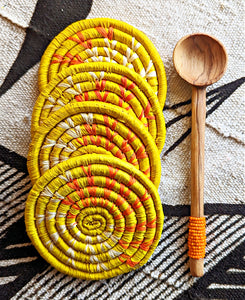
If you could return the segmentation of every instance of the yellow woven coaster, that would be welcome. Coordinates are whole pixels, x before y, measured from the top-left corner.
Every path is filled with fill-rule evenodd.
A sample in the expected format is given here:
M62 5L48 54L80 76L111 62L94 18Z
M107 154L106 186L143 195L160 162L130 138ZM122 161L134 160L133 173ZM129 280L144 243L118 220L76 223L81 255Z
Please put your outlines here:
M31 179L33 183L46 171L58 163L72 157L82 155L88 153L101 153L115 156L130 163L140 170L158 186L160 181L161 170L160 155L152 137L139 120L129 114L126 110L107 103L90 101L82 103L73 103L69 104L55 112L50 118L46 119L33 138L28 155L28 168Z
M139 75L127 68L116 64L99 62L101 63L82 64L65 69L52 80L41 93L37 100L33 111L32 124L32 133L34 133L46 118L65 105L71 102L97 101L108 102L124 108L133 116L138 118L150 132L160 152L164 144L166 131L165 126L164 117L156 96L147 82Z
M164 67L160 56L152 43L145 34L128 24L118 20L102 18L96 19L89 19L76 22L72 24L56 36L47 48L42 58L39 71L39 85L40 91L44 89L48 82L60 71L72 65L90 62L104 61L117 63L126 66L142 76L152 87L153 91L157 93L161 108L163 108L166 96L167 85Z
M32 242L43 258L59 271L68 275L84 279L95 280L109 278L136 269L145 264L152 254L158 243L161 235L163 224L163 214L161 202L156 189L152 182L141 172L128 163L122 161L118 158L95 154L76 157L59 164L44 174L33 187L27 199L25 211L25 220L27 232Z

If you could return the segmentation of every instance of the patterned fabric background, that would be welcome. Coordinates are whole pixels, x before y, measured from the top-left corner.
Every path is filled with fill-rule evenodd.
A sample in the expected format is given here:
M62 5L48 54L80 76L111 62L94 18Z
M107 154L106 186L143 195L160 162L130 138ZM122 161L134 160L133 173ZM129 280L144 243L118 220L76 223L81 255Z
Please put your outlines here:
M0 162L0 299L178 299L245 299L245 265L244 146L244 18L244 3L239 0L173 0L169 1L91 0L54 0L50 1L40 0L0 0L0 7ZM166 104L163 111L167 127L167 140L161 155L162 167L162 176L159 190L165 215L164 228L160 243L152 257L146 265L138 270L115 278L96 282L79 280L61 274L46 263L35 250L25 232L23 213L26 199L31 186L26 167L26 159L30 137L30 122L33 105L38 95L37 76L40 59L44 50L53 37L69 24L77 20L96 17L108 17L125 21L143 31L152 40L159 52L165 65L168 83L168 92ZM190 277L187 252L187 235L190 198L190 106L191 88L175 72L172 62L172 53L175 45L182 36L194 32L205 32L213 35L222 41L227 50L229 58L228 68L224 77L217 83L208 88L205 152L205 213L207 217L207 243L205 263L205 274L200 280Z

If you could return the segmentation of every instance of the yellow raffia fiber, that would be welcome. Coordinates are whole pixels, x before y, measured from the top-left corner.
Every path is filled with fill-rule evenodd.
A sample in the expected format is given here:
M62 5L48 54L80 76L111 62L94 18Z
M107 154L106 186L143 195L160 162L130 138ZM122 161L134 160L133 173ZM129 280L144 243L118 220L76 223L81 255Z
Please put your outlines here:
M83 20L73 23L56 36L48 46L41 60L39 72L39 88L41 92L50 80L55 77L57 73L74 64L78 64L82 62L92 62L103 61L114 62L124 65L133 70L147 80L154 92L157 92L158 97L161 108L163 108L166 96L167 86L165 70L160 56L155 47L145 34L128 24L117 20L105 18Z
M161 151L165 141L166 132L165 127L164 117L156 96L149 85L142 77L126 67L109 63L82 64L65 69L52 80L41 93L36 102L34 107L32 119L32 135L36 132L41 123L53 113L65 105L72 102L96 101L108 102L127 109L132 116L139 118L144 125L149 131L155 141L158 148Z
M91 153L96 147L101 149L99 153L106 153L105 150L112 155L129 162L148 176L157 187L159 185L161 173L161 165L159 152L152 137L139 120L133 117L124 109L108 103L90 101L81 103L71 103L53 113L51 117L45 120L43 124L36 133L32 141L28 155L28 170L33 183L46 171L58 163L71 157L75 156L79 156L85 153Z
M46 172L37 180L28 197L25 209L25 222L28 235L41 256L60 272L83 279L96 280L110 278L138 268L146 263L152 254L158 243L161 235L163 224L163 214L161 202L155 186L144 174L128 163L112 156L91 154L75 157L59 164Z

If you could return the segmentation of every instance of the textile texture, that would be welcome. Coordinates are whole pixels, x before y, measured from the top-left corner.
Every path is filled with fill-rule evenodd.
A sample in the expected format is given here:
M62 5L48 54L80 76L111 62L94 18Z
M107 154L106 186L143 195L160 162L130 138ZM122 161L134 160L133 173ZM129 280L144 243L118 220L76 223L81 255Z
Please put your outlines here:
M5 0L0 2L0 189L0 299L169 299L244 299L245 289L244 273L245 269L244 255L245 251L244 160L244 66L244 3L239 0L181 0L163 1L143 0L133 1L117 0L113 1L105 0L55 0L51 1L39 0ZM166 101L163 111L167 129L166 142L161 154L161 164L162 168L160 185L158 189L165 216L163 231L159 244L148 262L138 270L109 279L98 281L89 281L73 278L63 274L53 268L40 256L32 245L26 233L24 222L24 212L25 204L31 185L26 166L26 159L31 138L31 116L34 104L38 96L38 70L41 57L45 49L54 36L74 21L99 17L106 17L124 21L144 32L154 44L163 61L167 77L168 89ZM226 73L218 82L207 88L207 113L205 137L205 182L204 193L207 241L204 277L194 278L190 275L187 251L188 221L190 210L190 162L191 86L177 75L172 62L173 49L180 38L193 32L203 32L213 35L223 43L227 51L229 60Z

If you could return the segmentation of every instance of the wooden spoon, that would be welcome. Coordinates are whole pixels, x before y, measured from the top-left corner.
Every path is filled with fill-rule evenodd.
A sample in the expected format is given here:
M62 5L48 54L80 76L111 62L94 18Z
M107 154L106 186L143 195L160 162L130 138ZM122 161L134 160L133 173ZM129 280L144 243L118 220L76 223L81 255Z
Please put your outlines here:
M219 80L225 72L227 65L227 54L223 45L216 39L209 35L199 33L197 34L193 34L183 37L177 44L173 53L173 60L176 71L180 76L192 85L192 122L191 145L191 216L196 217L204 217L204 202L203 198L204 182L204 144L205 130L206 108L206 86L207 86ZM198 259L190 258L190 269L192 276L199 277L203 276L204 270L203 272L204 258Z

